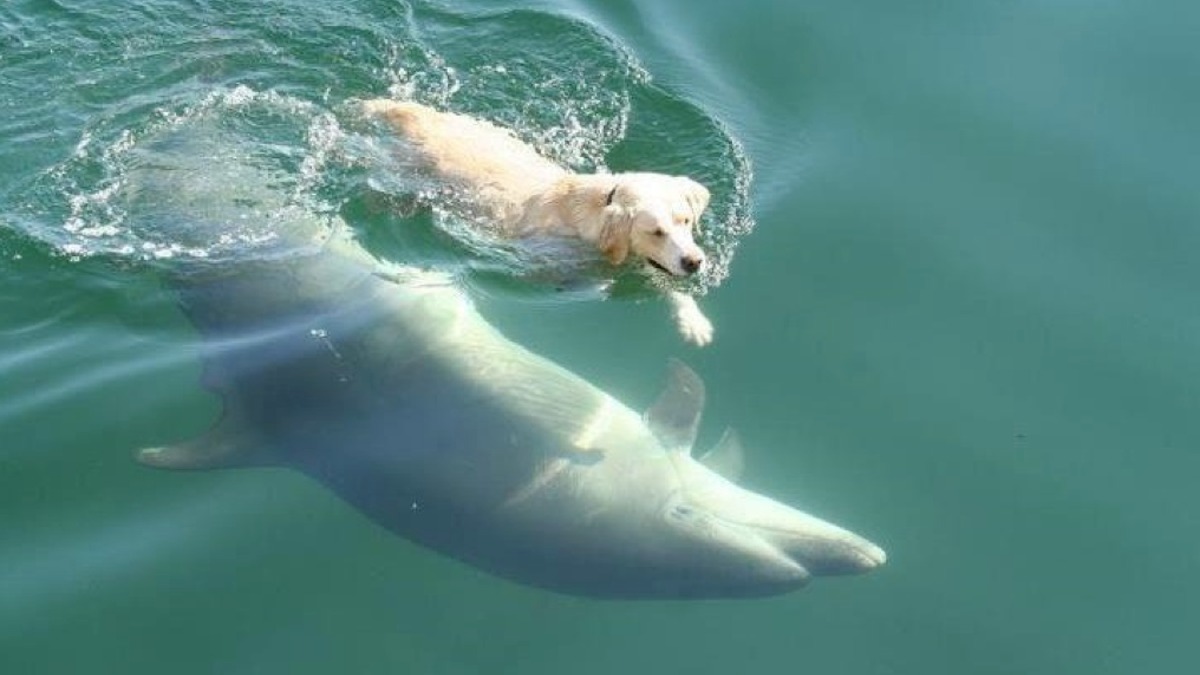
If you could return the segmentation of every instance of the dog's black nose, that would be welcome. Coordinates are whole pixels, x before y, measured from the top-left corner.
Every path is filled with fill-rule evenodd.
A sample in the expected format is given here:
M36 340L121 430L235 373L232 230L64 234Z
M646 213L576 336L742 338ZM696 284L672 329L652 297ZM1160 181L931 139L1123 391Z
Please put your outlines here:
M692 274L699 270L702 264L702 258L695 256L686 256L681 259L681 268L688 274Z

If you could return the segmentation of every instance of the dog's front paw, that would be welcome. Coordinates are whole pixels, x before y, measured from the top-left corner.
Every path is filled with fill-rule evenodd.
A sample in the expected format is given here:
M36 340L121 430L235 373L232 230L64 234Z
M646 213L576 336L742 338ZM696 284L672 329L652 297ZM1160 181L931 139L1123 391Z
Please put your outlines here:
M712 323L699 309L694 303L689 306L680 307L675 316L677 326L684 339L698 346L704 346L712 342L714 329Z

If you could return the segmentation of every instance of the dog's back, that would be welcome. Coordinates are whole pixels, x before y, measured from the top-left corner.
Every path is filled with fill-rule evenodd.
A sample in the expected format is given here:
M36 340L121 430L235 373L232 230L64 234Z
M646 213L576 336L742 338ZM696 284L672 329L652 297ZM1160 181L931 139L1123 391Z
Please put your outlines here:
M384 119L404 137L425 162L444 178L470 189L503 221L509 221L518 216L525 201L568 174L565 170L542 156L507 130L486 121L458 114L438 111L418 103L381 99L364 102L364 112Z

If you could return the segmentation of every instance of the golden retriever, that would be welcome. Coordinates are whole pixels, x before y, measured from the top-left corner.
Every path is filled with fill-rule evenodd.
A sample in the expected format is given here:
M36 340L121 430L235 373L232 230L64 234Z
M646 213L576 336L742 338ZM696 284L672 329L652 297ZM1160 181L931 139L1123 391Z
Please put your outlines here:
M385 121L406 140L421 161L447 182L466 189L483 216L497 223L502 235L516 237L545 234L576 237L595 245L611 264L621 264L631 254L672 275L685 276L701 272L707 257L693 239L693 231L711 196L706 188L690 178L654 173L574 174L546 158L507 130L481 119L437 110L414 102L378 99L364 102L364 112ZM700 346L710 343L714 329L691 296L672 290L667 295L682 337Z

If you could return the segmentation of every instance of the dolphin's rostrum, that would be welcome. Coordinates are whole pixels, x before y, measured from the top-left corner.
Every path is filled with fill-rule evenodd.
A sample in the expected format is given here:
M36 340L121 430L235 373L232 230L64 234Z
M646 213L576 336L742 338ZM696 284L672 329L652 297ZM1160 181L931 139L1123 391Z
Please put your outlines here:
M205 339L206 385L221 396L224 414L210 432L198 440L140 451L138 459L152 466L181 469L263 465L291 466L313 477L381 525L410 540L511 580L571 594L615 598L689 598L769 595L797 588L813 576L864 572L884 563L884 551L860 536L743 488L730 479L741 468L741 444L731 432L699 461L690 454L704 398L703 383L684 365L672 362L666 390L643 416L580 377L507 339L481 316L460 289L440 276L409 270L385 272L339 225L330 232L315 217L275 218L277 236L304 249L302 253L216 265L194 265L171 274L184 311ZM168 154L143 163L141 199L161 209L189 210L171 215L178 223L193 217L204 230L274 207L274 197L248 179L256 170L242 167L237 185L197 188L193 171L171 171L176 160Z

